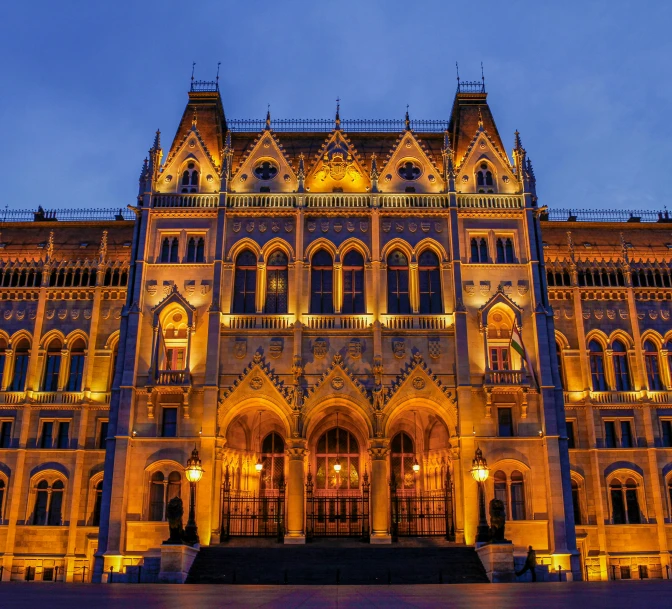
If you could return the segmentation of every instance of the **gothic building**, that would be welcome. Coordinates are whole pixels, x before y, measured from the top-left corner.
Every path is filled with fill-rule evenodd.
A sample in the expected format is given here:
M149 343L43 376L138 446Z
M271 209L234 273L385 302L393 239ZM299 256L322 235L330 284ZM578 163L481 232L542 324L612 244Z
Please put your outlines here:
M234 536L270 536L295 545L324 536L353 536L384 545L404 536L437 535L473 546L478 527L478 487L470 470L478 448L490 468L484 498L503 500L508 535L519 554L533 544L540 560L577 578L660 577L672 546L672 398L670 230L665 218L551 213L537 202L535 172L516 132L510 158L496 126L481 83L460 83L448 121L354 121L285 121L227 120L216 83L194 83L176 134L164 158L159 132L143 166L137 203L111 220L98 213L36 213L31 222L20 211L4 219L0 236L0 544L4 578L87 581L151 564L167 534L166 505L174 496L189 500L184 465L196 446L205 471L196 489L196 519L202 544L225 543Z

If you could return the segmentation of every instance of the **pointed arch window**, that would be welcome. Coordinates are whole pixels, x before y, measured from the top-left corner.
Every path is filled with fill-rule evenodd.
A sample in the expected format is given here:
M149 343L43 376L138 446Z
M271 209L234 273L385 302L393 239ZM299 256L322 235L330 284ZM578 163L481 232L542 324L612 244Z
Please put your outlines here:
M205 262L204 253L204 237L190 236L187 242L187 251L186 262L191 263L201 263Z
M189 162L182 173L181 184L181 193L197 193L199 185L199 172L197 164L194 162Z
M498 237L496 241L497 263L515 263L513 242L510 237Z
M0 338L0 389L2 389L2 383L4 371L6 364L6 355L7 343L4 338Z
M436 254L430 250L426 250L419 256L419 276L420 298L420 313L433 314L442 313L441 283L440 279L439 260Z
M571 481L571 487L572 499L573 507L574 519L576 525L582 525L582 517L580 499L580 491L578 483L573 479Z
M10 391L19 392L25 391L29 359L29 350L30 346L28 340L23 337L18 343L16 347L14 359L14 369L12 379L10 385Z
M555 346L556 344L556 354L558 370L558 374L560 381L562 390L566 389L565 384L562 354L562 347L559 341L556 341Z
M269 256L266 271L266 288L265 313L270 314L286 314L288 310L288 260L286 254L281 250L276 250Z
M481 163L477 172L476 177L477 185L479 188L479 192L483 192L494 193L494 179L493 174L489 167L486 163Z
M179 247L179 239L175 236L165 236L161 243L160 263L178 263ZM106 286L111 284L111 278L109 283L106 276L105 282ZM110 269L106 272L111 274Z
M4 507L5 493L6 488L4 479L0 479L0 524L4 523L2 516L4 512Z
M488 246L485 237L472 237L470 241L471 254L470 263L488 263Z
M59 387L59 380L62 352L62 343L57 339L53 339L49 344L47 348L41 391L50 392L58 391Z
M236 259L234 286L233 313L246 314L252 314L256 312L256 301L257 261L256 257L252 251L246 249L239 253Z
M589 352L589 357L591 374L592 388L593 391L607 391L607 386L604 368L604 355L602 347L598 341L593 340L588 344Z
M319 249L313 256L311 262L311 301L310 312L314 314L331 314L334 312L333 301L333 261L331 256L325 249Z
M621 340L615 340L612 345L613 353L613 360L615 379L615 391L630 391L631 387L628 363L627 358L627 349Z
M390 445L391 457L391 470L399 489L411 489L415 488L415 474L413 470L413 466L415 459L415 449L413 441L409 435L404 432L399 432L392 440Z
M79 337L70 348L70 363L67 386L66 390L70 392L80 392L82 388L85 354L85 342Z
M285 446L284 441L279 434L272 432L265 437L262 443L261 452L262 469L261 480L261 490L278 490L284 478L284 456Z
M355 437L346 429L335 427L324 433L318 440L316 454L316 490L359 489L359 446ZM334 466L337 460L341 463L341 469L339 473L334 470Z
M404 253L399 250L395 250L389 254L387 261L388 301L388 314L406 314L411 312L409 288L409 270L408 261Z
M343 260L343 297L342 312L348 314L362 314L366 312L364 296L364 262L362 254L356 250L351 250L345 256Z
M644 344L644 351L645 363L648 386L650 391L662 391L662 384L659 367L658 352L656 345L650 340L646 340Z

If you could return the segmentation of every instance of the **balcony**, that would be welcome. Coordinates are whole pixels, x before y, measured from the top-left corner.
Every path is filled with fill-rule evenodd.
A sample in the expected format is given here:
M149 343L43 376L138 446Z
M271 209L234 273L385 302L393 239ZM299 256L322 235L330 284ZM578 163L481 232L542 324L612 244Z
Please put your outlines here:
M521 196L511 195L483 194L457 194L457 208L464 208L495 209L522 209L524 206L524 200Z
M49 392L39 391L32 394L32 401L37 404L59 404L72 405L82 403L84 400L84 392L69 392L65 391Z
M431 330L435 331L442 330L446 330L452 327L453 323L453 314L421 315L381 315L381 322L384 328L392 330Z
M157 371L157 377L156 386L186 386L191 384L191 378L189 370L161 370Z
M240 330L260 329L269 330L283 330L291 327L293 315L223 315L222 327L225 329Z
M0 404L6 404L10 405L17 404L23 404L26 400L26 393L24 392L5 391L0 393Z
M328 209L337 208L366 208L370 206L370 196L366 194L332 193L314 194L305 196L305 206L308 208L324 208Z
M251 193L247 194L231 194L227 195L227 207L235 209L250 209L263 208L286 209L292 209L296 207L297 197L295 194L289 194L275 193L271 194L265 193Z
M373 322L373 316L364 314L360 315L311 315L303 315L303 323L309 329L329 330L334 329L363 330L367 330Z
M508 387L517 386L530 386L524 370L494 370L486 369L485 374L485 379L484 384L487 386L504 386Z
M640 396L640 392L636 391L590 391L589 394L592 402L598 404L635 404L641 402Z
M409 194L383 194L379 196L380 207L388 209L407 208L434 209L438 209L447 208L449 203L449 196L444 194L439 195L421 194Z

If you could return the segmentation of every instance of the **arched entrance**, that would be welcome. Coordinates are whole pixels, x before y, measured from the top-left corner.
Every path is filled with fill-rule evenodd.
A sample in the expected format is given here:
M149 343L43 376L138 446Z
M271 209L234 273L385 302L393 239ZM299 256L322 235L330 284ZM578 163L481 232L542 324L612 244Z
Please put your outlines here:
M368 539L369 533L369 484L366 466L362 472L362 456L360 444L355 435L345 426L341 426L337 416L335 421L329 421L334 426L323 425L316 440L311 467L307 476L306 493L306 539L317 537L357 537ZM314 468L315 473L314 478L310 470Z

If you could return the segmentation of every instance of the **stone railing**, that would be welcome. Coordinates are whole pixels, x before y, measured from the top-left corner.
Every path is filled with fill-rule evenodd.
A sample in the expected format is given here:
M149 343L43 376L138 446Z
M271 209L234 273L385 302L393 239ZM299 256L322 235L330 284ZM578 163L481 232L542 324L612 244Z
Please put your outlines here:
M590 391L589 395L592 402L599 404L632 404L640 402L640 395L638 391Z
M74 405L82 402L84 398L83 392L77 392L59 391L53 392L37 391L39 392L33 392L31 400L35 403L40 404L59 404Z
M457 194L457 208L464 208L501 209L522 209L524 206L524 200L521 196L511 195L483 194Z
M652 391L648 390L647 393L648 398L654 403L659 404L672 404L672 391Z
M372 322L372 316L368 315L320 315L308 314L303 316L303 322L306 327L310 329L318 329L322 330L337 329L362 330L368 329Z
M188 385L191 381L189 370L159 370L157 374L157 379L156 384L161 386L182 385Z
M218 206L219 196L215 194L154 194L152 197L152 206L155 208L214 208Z
M445 330L452 326L452 316L443 314L441 315L410 315L381 315L381 322L385 328L393 330Z
M449 201L448 195L442 194L420 194L404 193L402 194L383 194L378 196L381 208L413 208L438 209L448 207Z
M366 194L334 193L327 193L323 194L310 194L305 196L305 208L366 208L370 206L370 196Z
M279 330L289 328L291 324L291 316L285 315L224 315L222 324L224 328L233 329L264 329Z
M26 392L3 391L5 392L0 392L0 404L20 404L26 401Z
M297 197L295 194L272 193L249 193L245 194L231 194L227 195L227 207L235 209L275 208L284 209L291 209L296 207Z

